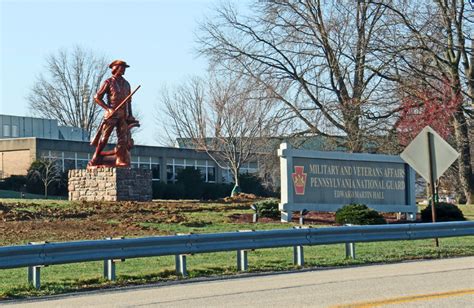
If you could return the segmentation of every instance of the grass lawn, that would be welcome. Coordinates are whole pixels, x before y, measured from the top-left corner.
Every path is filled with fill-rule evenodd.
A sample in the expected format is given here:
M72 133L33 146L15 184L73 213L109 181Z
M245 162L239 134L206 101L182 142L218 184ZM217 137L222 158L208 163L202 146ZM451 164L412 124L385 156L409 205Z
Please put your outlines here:
M99 204L76 203L65 201L38 200L30 201L18 199L10 210L11 217L26 217L24 221L12 221L0 222L0 231L12 227L19 228L18 233L9 234L5 233L2 245L18 244L40 239L34 237L40 231L26 229L37 224L45 229L50 225L52 229L45 232L50 237L42 239L56 241L81 239L104 238L103 229L120 230L120 234L128 237L192 232L197 233L222 232L249 229L261 230L291 228L295 223L285 224L276 220L260 222L256 224L236 219L240 215L252 215L248 204L234 204L187 202L163 202L159 201L147 203ZM92 262L50 266L41 269L41 290L36 290L28 285L26 268L0 270L0 299L55 294L123 285L139 284L182 279L175 274L174 256L131 259L116 264L117 281L107 282L102 276L103 262ZM305 246L305 267L327 267L396 262L407 260L439 258L474 255L474 237L461 237L440 239L440 248L435 247L433 240L398 241L356 244L356 260L346 259L344 245ZM194 277L232 275L237 273L236 260L236 251L187 256L187 267L190 279ZM249 271L254 272L289 270L298 268L292 263L293 253L292 248L251 250L248 255ZM459 206L469 220L474 220L474 205ZM57 234L53 232L55 228L62 230ZM319 224L312 227L325 227ZM4 199L2 203L11 201Z
M22 199L21 194L21 192L9 190L0 190L0 199L17 199L22 200L27 199L44 200L66 200L67 198L68 197L52 196L48 196L48 198L45 198L44 195L33 194L29 193L24 193L24 197Z
M467 220L474 220L474 205L458 205L459 209L460 208L464 215Z

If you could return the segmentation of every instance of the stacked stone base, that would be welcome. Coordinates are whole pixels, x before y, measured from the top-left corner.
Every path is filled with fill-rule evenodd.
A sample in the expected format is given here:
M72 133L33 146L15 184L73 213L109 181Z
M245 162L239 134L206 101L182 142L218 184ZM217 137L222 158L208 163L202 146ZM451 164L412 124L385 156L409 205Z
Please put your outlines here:
M152 198L152 175L151 170L125 168L103 167L105 168L83 169L75 169L69 171L68 186L69 196L69 200L78 201L150 201Z

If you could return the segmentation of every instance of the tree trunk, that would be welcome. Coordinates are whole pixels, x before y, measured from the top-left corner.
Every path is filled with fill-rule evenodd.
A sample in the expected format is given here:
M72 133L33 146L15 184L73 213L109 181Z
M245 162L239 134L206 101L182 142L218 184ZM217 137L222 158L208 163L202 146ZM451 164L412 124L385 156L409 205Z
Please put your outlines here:
M474 190L474 177L472 172L469 135L468 124L464 115L461 106L454 115L454 127L455 137L457 145L457 149L460 153L460 156L458 160L459 172L459 176L461 188L465 196L467 204L471 204L474 202L473 198Z
M345 112L345 123L347 138L347 150L353 153L358 153L362 152L363 148L362 139L360 135L360 125L359 121L360 107L358 106L350 106Z
M471 158L470 148L469 129L467 120L463 110L462 105L459 105L453 116L453 121L455 141L457 145L457 149L460 154L458 161L458 173L460 184L460 189L463 193L467 204L474 202L473 198L474 190L474 177L472 173ZM461 82L457 68L458 67L454 67L450 70L454 80L454 87L455 93L461 92Z
M44 195L46 199L48 196L48 185L46 182L44 185Z
M233 173L234 178L234 182L235 184L233 189L231 193L231 197L232 197L240 193L241 191L239 184L239 170L237 169L238 170L234 170L234 175Z

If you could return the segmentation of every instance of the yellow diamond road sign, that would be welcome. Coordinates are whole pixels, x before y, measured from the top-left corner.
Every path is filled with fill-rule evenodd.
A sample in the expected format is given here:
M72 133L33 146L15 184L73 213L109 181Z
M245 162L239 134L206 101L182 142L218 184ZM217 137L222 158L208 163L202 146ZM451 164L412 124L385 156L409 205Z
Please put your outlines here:
M451 165L459 156L460 154L454 149L440 136L431 127L426 126L405 149L400 155L403 160L407 163L419 174L430 183L430 161L429 152L428 133L432 133L433 137L433 142L434 154L432 158L433 162L433 171L434 179L437 180Z

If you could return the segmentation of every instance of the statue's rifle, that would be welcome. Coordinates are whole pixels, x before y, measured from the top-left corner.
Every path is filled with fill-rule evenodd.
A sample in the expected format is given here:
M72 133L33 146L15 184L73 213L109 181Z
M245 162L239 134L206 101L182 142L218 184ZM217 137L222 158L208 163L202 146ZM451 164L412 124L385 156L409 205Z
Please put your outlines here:
M94 138L90 144L94 146L97 146L98 142L99 141L103 125L105 124L105 120L111 118L122 106L126 104L131 97L135 94L141 86L140 84L138 87L125 98L122 101L114 110L114 111L103 119L97 130L96 134Z

